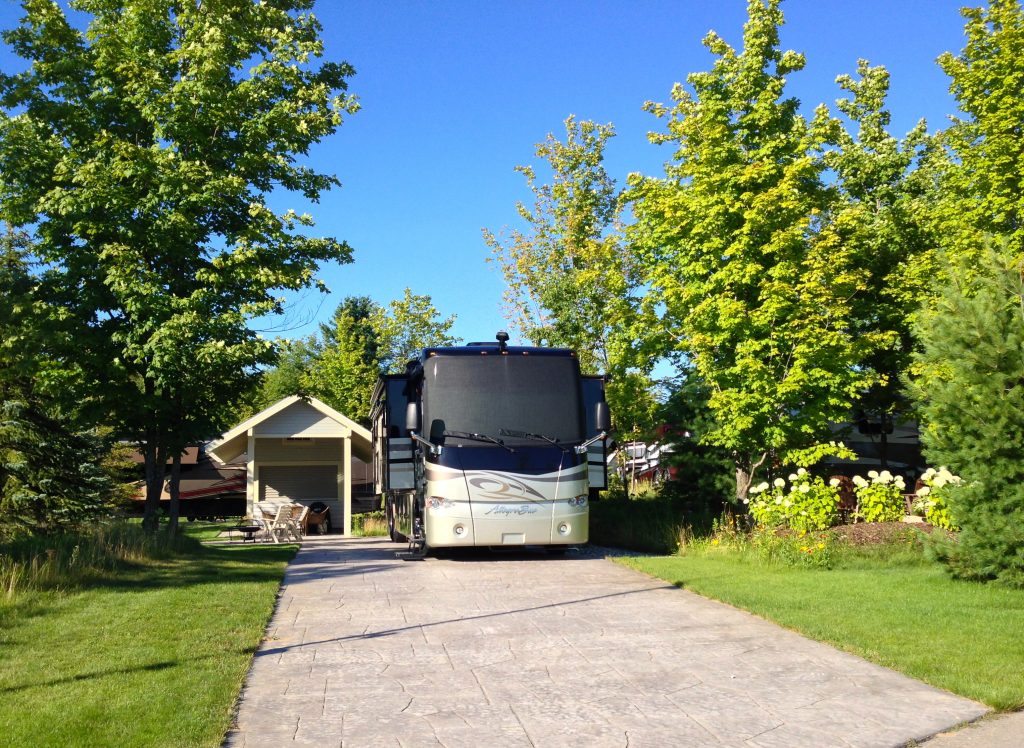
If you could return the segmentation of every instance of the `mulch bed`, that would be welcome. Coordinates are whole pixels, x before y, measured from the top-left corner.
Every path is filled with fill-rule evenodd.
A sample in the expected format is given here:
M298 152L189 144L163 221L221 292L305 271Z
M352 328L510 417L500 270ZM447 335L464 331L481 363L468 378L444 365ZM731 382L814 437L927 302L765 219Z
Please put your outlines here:
M897 522L867 523L862 523L842 525L832 528L833 532L855 546L873 545L890 543L906 537L911 532L920 532L929 534L939 529L927 523L907 523L895 521Z

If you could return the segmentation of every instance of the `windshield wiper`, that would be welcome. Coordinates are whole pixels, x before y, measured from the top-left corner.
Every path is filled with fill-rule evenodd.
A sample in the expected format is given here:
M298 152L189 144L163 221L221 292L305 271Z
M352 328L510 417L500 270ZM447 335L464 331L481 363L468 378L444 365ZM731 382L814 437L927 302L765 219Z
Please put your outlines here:
M559 448L564 452L568 451L566 447L561 444L557 439L541 434L537 434L528 432L500 429L498 434L515 438L528 439L539 441L543 441Z
M447 430L443 432L443 436L449 436L457 438L469 439L491 443L501 447L514 454L514 449L508 446L502 441L486 434L458 431L451 431Z

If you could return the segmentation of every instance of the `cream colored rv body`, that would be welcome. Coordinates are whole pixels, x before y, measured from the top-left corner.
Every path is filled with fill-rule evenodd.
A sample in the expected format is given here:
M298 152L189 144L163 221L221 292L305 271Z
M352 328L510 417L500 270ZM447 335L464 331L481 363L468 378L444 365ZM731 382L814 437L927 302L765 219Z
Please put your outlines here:
M540 475L528 475L486 470L462 470L430 464L426 467L424 527L427 545L431 547L583 544L588 541L588 485L586 464Z
M466 346L424 349L420 357L409 362L404 373L382 375L374 392L372 411L376 487L383 498L389 536L396 542L409 542L403 557L420 558L432 548L460 546L542 546L556 552L588 541L589 496L607 487L606 446L610 422L601 375L581 375L576 354L569 349L507 346L508 334L499 331L493 343L472 343Z

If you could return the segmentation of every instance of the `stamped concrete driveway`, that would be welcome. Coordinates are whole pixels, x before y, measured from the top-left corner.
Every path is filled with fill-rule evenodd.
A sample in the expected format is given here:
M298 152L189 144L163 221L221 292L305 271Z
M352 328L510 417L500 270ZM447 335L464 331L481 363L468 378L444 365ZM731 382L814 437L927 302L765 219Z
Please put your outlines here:
M986 708L796 635L752 615L673 587L600 558L482 555L405 562L395 559L396 545L380 539L308 539L286 574L278 607L249 674L228 745L402 746L489 746L659 746L898 746L982 715Z

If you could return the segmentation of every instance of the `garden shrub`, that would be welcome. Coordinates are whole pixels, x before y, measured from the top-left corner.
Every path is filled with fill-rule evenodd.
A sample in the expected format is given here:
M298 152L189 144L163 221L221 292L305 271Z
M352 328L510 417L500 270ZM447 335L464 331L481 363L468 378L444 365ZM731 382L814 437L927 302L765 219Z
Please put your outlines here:
M772 485L764 482L752 488L747 502L751 516L762 527L787 527L800 531L823 530L834 525L838 518L839 488L836 479L826 484L822 478L810 474L803 467L789 476L790 484L788 492L783 478L776 478Z
M613 478L611 488L591 504L589 536L591 543L646 552L672 554L679 548L680 538L685 533L705 534L711 529L715 519L733 506L728 500L735 480L715 460L707 457L699 446L686 443L679 449L685 459L676 462L685 478L657 484L641 482L634 493L628 495L623 484Z
M937 471L933 468L929 468L921 477L924 484L917 492L920 504L923 509L926 520L931 524L945 530L955 531L959 529L955 523L946 500L947 495L952 487L962 484L962 478L954 475L943 466Z
M725 512L735 512L735 505L729 500L734 498L735 478L726 490L722 489L722 482L717 483L709 477L705 480L691 481L682 479L666 481L660 488L659 498L671 507L680 524L700 532L708 532L715 520Z
M900 521L905 514L906 506L902 495L906 485L902 476L894 476L887 470L879 472L873 470L868 473L869 481L858 475L853 478L858 504L857 517L866 522L877 522Z
M940 498L934 498L928 502L925 517L927 522L936 527L954 532L960 529L955 523L949 508L944 499Z
M604 498L591 503L589 536L591 543L646 552L669 554L676 552L684 522L675 502L665 498L645 499L638 500L620 496Z

